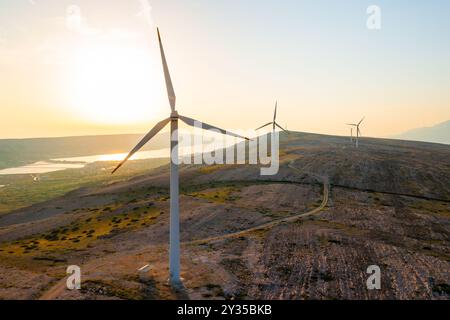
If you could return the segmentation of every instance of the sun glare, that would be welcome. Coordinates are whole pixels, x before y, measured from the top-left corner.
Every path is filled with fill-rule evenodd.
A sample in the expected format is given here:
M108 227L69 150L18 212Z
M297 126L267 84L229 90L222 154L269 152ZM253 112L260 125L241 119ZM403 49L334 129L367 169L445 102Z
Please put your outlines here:
M71 67L69 86L70 101L75 112L86 120L98 123L113 124L119 124L139 122L154 118L158 114L160 85L155 79L155 68L151 61L151 57L140 50L125 48L86 48L75 53Z

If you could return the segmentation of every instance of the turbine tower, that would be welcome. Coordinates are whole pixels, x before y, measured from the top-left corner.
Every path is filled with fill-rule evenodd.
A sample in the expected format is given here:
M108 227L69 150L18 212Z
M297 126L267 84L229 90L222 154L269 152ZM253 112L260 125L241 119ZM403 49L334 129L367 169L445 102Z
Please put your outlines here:
M346 124L353 127L356 127L356 144L355 142L356 148L358 148L359 144L359 137L361 136L361 132L360 127L361 124L365 118L364 116L357 124Z
M125 158L112 172L112 174L118 170L128 159L148 142L170 122L171 140L170 187L170 239L169 258L170 282L172 286L178 286L181 284L180 273L180 246L179 223L179 195L178 144L178 119L192 127L197 126L207 130L216 130L224 134L248 140L249 139L211 125L206 124L188 117L179 115L175 108L176 104L176 98L169 71L159 30L157 27L158 39L169 102L171 109L170 117L158 122L131 151Z

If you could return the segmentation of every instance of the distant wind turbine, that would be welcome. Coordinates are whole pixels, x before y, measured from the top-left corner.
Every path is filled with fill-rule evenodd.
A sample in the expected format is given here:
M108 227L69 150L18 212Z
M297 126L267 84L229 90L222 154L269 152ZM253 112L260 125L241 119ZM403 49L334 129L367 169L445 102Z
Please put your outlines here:
M266 124L256 129L257 130L261 129L267 126L272 125L273 127L273 132L274 132L276 127L277 127L284 131L288 133L288 131L283 128L276 122L277 110L277 103L276 101L275 107L273 119L273 121Z
M178 158L178 119L190 126L199 126L208 130L216 130L221 133L248 140L249 139L222 129L194 120L194 119L179 115L175 108L176 102L176 98L169 71L160 35L159 29L157 28L158 38L165 80L171 111L170 117L158 122L130 152L122 162L114 169L112 173L116 172L128 159L148 142L170 122L171 126L171 148L170 181L170 250L169 258L170 282L173 286L178 286L181 284L180 273L180 247L179 224L179 181Z
M365 118L364 116L357 124L346 124L353 127L356 127L356 144L355 142L356 148L358 148L359 144L359 137L361 136L361 132L360 127L361 124Z

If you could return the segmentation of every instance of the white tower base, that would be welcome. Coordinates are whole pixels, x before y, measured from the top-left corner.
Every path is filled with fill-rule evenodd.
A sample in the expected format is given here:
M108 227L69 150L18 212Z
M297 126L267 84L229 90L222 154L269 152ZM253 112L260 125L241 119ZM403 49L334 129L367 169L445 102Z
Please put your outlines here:
M174 113L171 116L171 153L170 176L170 238L169 259L170 285L177 286L181 284L180 275L180 246L179 223L179 191L178 150L178 114Z

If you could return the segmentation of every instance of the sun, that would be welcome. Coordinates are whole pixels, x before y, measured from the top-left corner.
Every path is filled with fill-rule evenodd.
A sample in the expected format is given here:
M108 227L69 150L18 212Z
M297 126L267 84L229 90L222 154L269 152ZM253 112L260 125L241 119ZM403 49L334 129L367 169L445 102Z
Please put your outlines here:
M79 116L91 122L107 124L124 124L143 121L154 118L158 114L160 83L155 78L157 74L151 58L145 51L131 48L109 47L90 47L74 52L69 74L69 88L70 102L73 109Z

